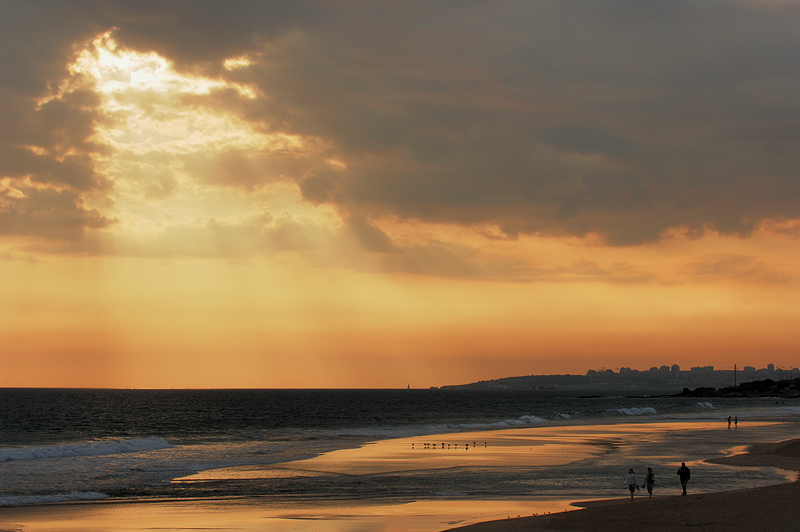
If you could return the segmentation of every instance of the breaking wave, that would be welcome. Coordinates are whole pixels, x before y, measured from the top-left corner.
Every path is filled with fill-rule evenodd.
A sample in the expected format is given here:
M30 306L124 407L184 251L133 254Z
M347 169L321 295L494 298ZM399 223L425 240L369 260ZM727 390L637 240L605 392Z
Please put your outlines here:
M619 408L612 411L622 415L630 416L649 415L653 415L657 413L656 409L649 407L643 408Z
M115 440L108 440L76 443L45 446L31 446L15 448L0 448L0 462L5 462L19 460L31 460L51 458L110 455L117 454L150 451L174 447L167 440L156 437L139 439Z

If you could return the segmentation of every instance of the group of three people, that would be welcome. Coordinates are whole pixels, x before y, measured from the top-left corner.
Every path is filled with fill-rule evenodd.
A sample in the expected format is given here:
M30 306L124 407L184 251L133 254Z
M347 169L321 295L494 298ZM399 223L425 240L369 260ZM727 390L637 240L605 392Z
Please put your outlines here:
M682 490L682 495L686 495L687 484L690 478L690 471L683 461L677 472L681 482ZM630 468L626 479L625 484L630 491L631 500L633 500L634 492L639 489L637 478L632 468ZM646 489L651 498L655 481L654 475L652 468L648 467L646 476L642 487Z

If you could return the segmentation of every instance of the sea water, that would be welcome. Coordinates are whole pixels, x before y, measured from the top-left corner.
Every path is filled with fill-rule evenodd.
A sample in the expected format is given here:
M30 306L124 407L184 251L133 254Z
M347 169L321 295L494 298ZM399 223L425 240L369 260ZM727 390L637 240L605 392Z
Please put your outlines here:
M584 395L544 390L116 390L0 389L0 506L98 500L171 500L213 498L260 497L267 504L294 504L300 501L378 501L382 503L442 499L545 500L620 497L627 467L657 470L657 490L678 489L674 470L682 460L693 466L692 490L696 492L742 488L787 481L785 473L764 468L736 469L703 463L704 459L731 453L753 443L799 437L800 401L769 398L704 400L670 397L627 397L623 394ZM447 435L447 441L457 442L459 433L519 428L567 429L575 426L604 427L600 452L568 464L495 467L480 465L347 474L281 467L287 463L383 440L409 437L421 453L431 435ZM668 422L707 422L712 430L681 430L614 437L614 426L626 423L664 423ZM726 416L738 415L739 428L727 429ZM221 472L203 477L202 472Z

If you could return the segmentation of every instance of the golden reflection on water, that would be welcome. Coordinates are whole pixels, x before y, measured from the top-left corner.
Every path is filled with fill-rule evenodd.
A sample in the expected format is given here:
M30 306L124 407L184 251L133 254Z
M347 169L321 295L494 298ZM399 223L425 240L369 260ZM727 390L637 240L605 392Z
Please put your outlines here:
M356 448L336 450L313 458L268 466L264 466L210 470L176 480L181 481L236 479L284 478L302 472L306 476L315 472L360 475L464 467L529 467L566 465L606 452L630 438L658 438L660 434L680 430L692 431L718 429L720 424L709 422L675 422L671 423L633 423L610 425L589 425L555 426L420 436L374 442ZM749 423L753 426L767 423Z
M460 500L456 497L392 503L368 501L320 501L310 498L277 504L266 498L243 498L117 503L102 502L24 507L0 507L0 530L22 530L26 532L122 532L144 530L174 530L207 529L234 531L267 530L273 531L328 532L367 530L374 532L433 532L476 522L566 510L571 500ZM355 475L467 466L492 468L550 466L570 463L607 452L631 438L656 440L672 430L697 431L719 429L719 422L676 422L672 423L634 423L611 425L572 425L424 436L381 441L350 449L337 450L309 459L274 465L225 468L203 472L174 481L189 482L216 479L264 479L300 475L337 473ZM771 424L752 422L749 426Z

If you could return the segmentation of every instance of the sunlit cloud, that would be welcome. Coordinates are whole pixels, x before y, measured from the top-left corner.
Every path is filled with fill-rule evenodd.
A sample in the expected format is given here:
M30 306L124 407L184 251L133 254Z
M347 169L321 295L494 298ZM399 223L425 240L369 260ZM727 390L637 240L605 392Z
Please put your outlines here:
M224 61L223 65L226 70L235 70L240 68L244 68L252 64L251 60L245 56L240 56L242 57L231 58Z
M169 240L194 242L190 245L173 244L179 254L206 256L235 250L235 255L263 253L277 242L276 250L292 246L286 238L275 240L273 220L296 216L306 220L293 231L329 234L339 226L331 208L305 203L296 187L274 188L278 185L299 180L303 168L311 165L325 145L319 140L274 130L267 124L245 120L235 112L235 99L250 100L256 97L256 89L238 83L177 72L168 60L154 52L140 53L118 45L111 30L94 39L69 68L70 78L61 84L57 93L38 102L40 107L82 91L92 91L100 96L97 112L101 118L95 123L92 139L105 148L92 156L95 170L113 182L113 190L103 197L87 197L97 208L115 217L117 223L105 233L115 243L108 249L118 253L163 253L170 248ZM294 199L279 201L279 217L264 209L277 195ZM240 68L248 63L242 58L233 58L225 67ZM225 238L242 241L239 245L218 246L224 232ZM19 189L6 184L7 196L24 194ZM303 248L314 247L297 237L290 240ZM231 102L231 109L219 106L220 95ZM326 163L340 168L344 164L331 158Z
M253 88L219 79L215 80L176 72L170 61L154 52L143 53L121 48L114 38L114 30L109 30L93 40L88 48L80 52L74 62L69 68L70 73L75 77L64 82L56 95L42 99L40 105L55 97L74 90L81 82L80 77L86 76L94 91L110 97L103 104L111 111L132 108L121 98L112 96L135 92L141 92L158 94L205 95L224 89L232 89L245 98L255 98L256 94Z

